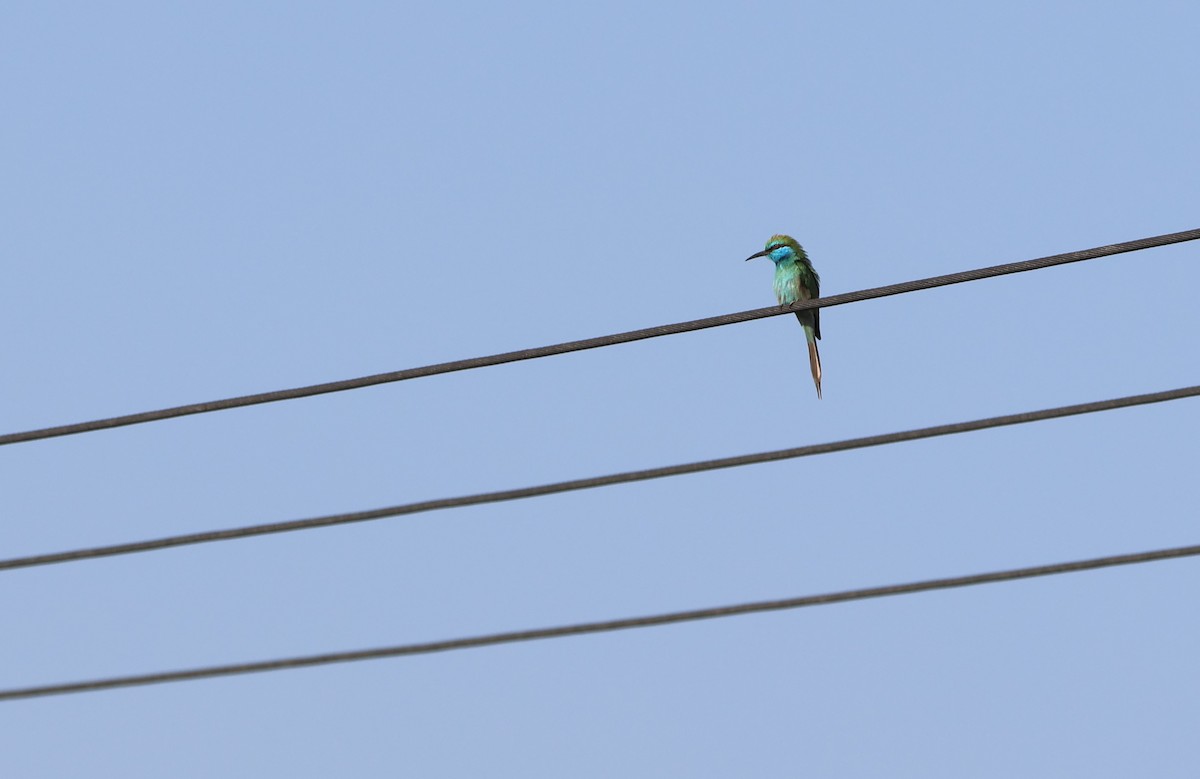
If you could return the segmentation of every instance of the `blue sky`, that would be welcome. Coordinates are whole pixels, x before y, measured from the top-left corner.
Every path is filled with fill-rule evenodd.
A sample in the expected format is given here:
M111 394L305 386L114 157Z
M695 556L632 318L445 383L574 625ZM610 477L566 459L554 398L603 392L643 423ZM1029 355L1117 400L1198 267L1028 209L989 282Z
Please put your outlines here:
M0 11L2 230L0 433L366 374L769 305L770 265L741 263L774 232L791 232L809 249L827 294L1199 227L1196 5L1064 3L443 4L7 3ZM1188 776L1197 761L1196 562L1185 561L576 639L0 704L0 750L12 776L879 776ZM2 574L0 688L369 647L835 590L1196 543L1194 474L1200 404L1177 403L528 501ZM814 398L800 328L785 316L613 348L285 403L0 448L0 557L359 509L830 440L1196 384L1196 245L1183 245L833 309L823 314L824 401Z

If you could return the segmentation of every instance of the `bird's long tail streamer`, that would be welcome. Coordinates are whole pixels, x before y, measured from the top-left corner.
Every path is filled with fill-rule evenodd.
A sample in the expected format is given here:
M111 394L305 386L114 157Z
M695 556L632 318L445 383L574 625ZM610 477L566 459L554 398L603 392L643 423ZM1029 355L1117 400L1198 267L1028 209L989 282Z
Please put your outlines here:
M811 371L818 398L821 399L821 383L822 373L818 348L815 339L806 326L807 340Z

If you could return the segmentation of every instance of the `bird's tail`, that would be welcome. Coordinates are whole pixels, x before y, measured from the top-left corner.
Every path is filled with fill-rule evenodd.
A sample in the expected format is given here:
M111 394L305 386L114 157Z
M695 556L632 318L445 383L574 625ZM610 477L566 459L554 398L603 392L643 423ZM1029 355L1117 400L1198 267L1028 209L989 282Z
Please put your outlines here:
M821 399L821 383L822 373L818 347L813 329L808 326L804 327L807 343L810 362L810 367L818 398Z

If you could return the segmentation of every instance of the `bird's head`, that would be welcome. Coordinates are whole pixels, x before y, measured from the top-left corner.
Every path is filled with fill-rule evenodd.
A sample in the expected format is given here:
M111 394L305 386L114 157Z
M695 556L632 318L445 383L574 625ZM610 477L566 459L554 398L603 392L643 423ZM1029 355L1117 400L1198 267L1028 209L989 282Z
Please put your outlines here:
M747 261L764 256L768 257L777 264L790 258L805 257L804 251L800 244L790 236L779 234L771 237L766 244L765 249L746 258Z

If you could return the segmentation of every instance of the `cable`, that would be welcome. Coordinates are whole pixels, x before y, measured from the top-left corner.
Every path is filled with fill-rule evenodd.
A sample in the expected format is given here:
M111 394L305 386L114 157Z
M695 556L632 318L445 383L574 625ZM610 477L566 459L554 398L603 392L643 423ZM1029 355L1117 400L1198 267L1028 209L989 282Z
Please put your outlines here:
M953 577L776 600L755 602L629 618L485 635L441 641L197 668L175 671L105 678L60 684L0 690L0 701L102 690L357 661L423 654L653 626L790 609L1053 575L1200 555L1200 545L1151 551Z
M0 446L144 423L191 415L344 391L393 382L526 360L754 320L812 308L822 308L1065 264L1200 239L1200 229L1196 229L1035 259L965 271L794 303L786 307L774 306L563 343L301 387L240 396L58 426L0 435Z
M155 539L0 560L0 571L163 549L180 546L331 526L444 509L529 498L565 492L836 452L915 440L1180 399L1200 395L1200 385L1191 387L1067 406L825 443L558 482L535 486L425 501L341 514L164 537Z

